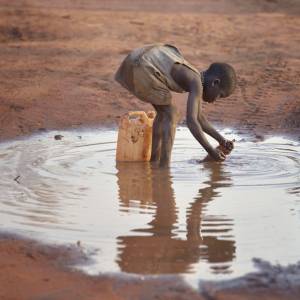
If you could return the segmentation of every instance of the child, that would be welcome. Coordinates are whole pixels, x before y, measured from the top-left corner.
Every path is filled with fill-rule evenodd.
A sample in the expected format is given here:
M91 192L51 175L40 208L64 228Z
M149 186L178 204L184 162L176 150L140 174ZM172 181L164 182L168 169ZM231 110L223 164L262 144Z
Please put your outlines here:
M212 63L207 70L200 72L184 58L176 47L166 44L154 44L133 50L125 59L122 63L117 72L115 78L121 85L141 100L152 104L157 113L153 126L152 152L151 161L158 161L162 167L169 164L174 140L176 125L176 109L172 101L171 91L181 93L188 92L187 109L186 117L187 125L192 134L214 160L221 161L225 160L225 155L221 149L212 147L205 137L204 132L211 136L230 152L233 148L233 142L226 139L212 127L203 114L201 105L202 99L206 102L212 103L218 99L227 97L233 93L236 83L236 75L234 70L230 65L223 63Z

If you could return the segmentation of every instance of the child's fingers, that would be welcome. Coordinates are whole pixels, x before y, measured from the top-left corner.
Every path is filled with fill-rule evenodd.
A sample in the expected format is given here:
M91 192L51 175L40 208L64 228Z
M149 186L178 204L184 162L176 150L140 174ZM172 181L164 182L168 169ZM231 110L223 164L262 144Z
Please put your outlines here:
M230 141L229 139L227 142L226 140L226 148L231 151L232 149L233 151L234 146L234 142L235 140Z
M222 152L221 151L219 155L220 157L220 158L222 161L226 159L226 155Z

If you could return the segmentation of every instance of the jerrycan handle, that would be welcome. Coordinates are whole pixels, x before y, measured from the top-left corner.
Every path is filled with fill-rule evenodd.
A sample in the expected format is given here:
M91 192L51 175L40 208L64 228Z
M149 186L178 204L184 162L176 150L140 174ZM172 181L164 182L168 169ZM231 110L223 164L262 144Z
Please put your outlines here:
M154 111L148 111L147 114L148 118L152 120L153 121L154 120L156 116L156 112Z
M146 123L144 124L148 123L148 118L147 114L143 111L131 111L133 112L128 112L128 118L129 120L134 119L136 118L140 120L141 123Z

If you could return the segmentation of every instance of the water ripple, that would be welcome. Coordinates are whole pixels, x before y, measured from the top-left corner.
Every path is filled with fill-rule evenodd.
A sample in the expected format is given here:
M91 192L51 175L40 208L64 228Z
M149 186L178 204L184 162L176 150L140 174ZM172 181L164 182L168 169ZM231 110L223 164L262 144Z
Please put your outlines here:
M236 135L236 147L224 163L198 162L207 155L184 127L177 132L173 153L171 168L164 171L148 163L115 163L116 131L85 132L79 140L76 132L63 132L63 141L53 140L54 132L21 140L0 144L1 191L0 200L0 222L1 228L43 237L47 240L64 243L81 240L91 247L101 249L95 270L158 274L173 273L190 273L196 276L208 277L236 275L249 271L250 262L245 268L245 261L249 262L253 256L290 262L300 259L299 225L300 205L300 143L280 138L257 143L244 141ZM278 245L273 235L283 242Z

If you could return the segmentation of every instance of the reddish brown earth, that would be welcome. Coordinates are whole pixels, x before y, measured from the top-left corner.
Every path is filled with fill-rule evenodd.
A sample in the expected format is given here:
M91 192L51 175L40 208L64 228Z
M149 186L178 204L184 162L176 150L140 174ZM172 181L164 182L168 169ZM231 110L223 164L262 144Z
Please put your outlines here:
M216 1L202 0L89 0L85 1L57 0L0 0L0 139L7 139L41 130L117 124L118 117L129 110L149 109L150 107L137 100L114 82L113 75L124 56L132 49L148 43L165 42L175 44L189 61L203 70L213 61L224 61L234 65L238 74L238 88L230 98L205 106L205 112L211 121L222 126L230 126L259 134L288 133L294 135L300 133L300 17L300 3L296 0L220 0ZM72 299L267 299L297 299L297 295L282 294L272 288L254 292L244 289L223 290L202 296L188 288L179 280L174 278L167 280L141 279L127 280L105 276L92 278L74 271L67 271L61 261L74 261L72 250L39 246L32 242L11 238L0 238L0 299L32 299L39 300ZM183 119L185 112L185 95L175 95Z
M84 256L76 246L72 247L52 247L35 244L35 242L5 237L0 238L0 300L19 300L23 299L38 300L94 300L153 299L167 300L176 299L189 299L202 300L203 298L180 280L175 278L161 279L150 278L145 281L142 277L129 279L113 277L106 275L95 277L89 277L76 271L71 271L66 269L66 263L72 263L84 260Z
M297 286L292 286L288 280L282 282L281 278L276 285L277 278L295 276L295 269L285 273L284 268L281 274L270 275L271 271L265 270L261 274L249 276L246 280L240 279L235 283L220 285L213 283L204 283L199 291L194 290L176 276L164 277L139 276L131 277L103 275L91 277L66 267L79 262L84 263L88 260L80 248L76 245L72 246L58 247L42 245L32 241L24 240L3 234L0 238L0 300L109 300L226 300L254 300L258 299L269 300L285 299L290 300L298 300L300 293L300 264L297 268ZM270 280L266 280L269 275Z
M132 49L148 43L159 42L168 42L176 45L188 60L200 69L205 69L211 62L218 61L228 62L236 68L238 75L238 88L230 98L205 106L205 112L210 120L223 126L228 126L272 134L276 131L293 132L299 131L300 125L300 34L300 6L299 1L261 0L221 0L217 1L201 0L157 0L153 1L139 0L87 1L55 0L50 1L40 0L23 1L9 0L0 0L0 138L9 138L30 133L42 129L54 129L70 127L110 124L115 124L120 115L130 110L151 108L139 101L114 82L113 75L125 55ZM186 95L176 95L175 98L183 118L185 112Z

